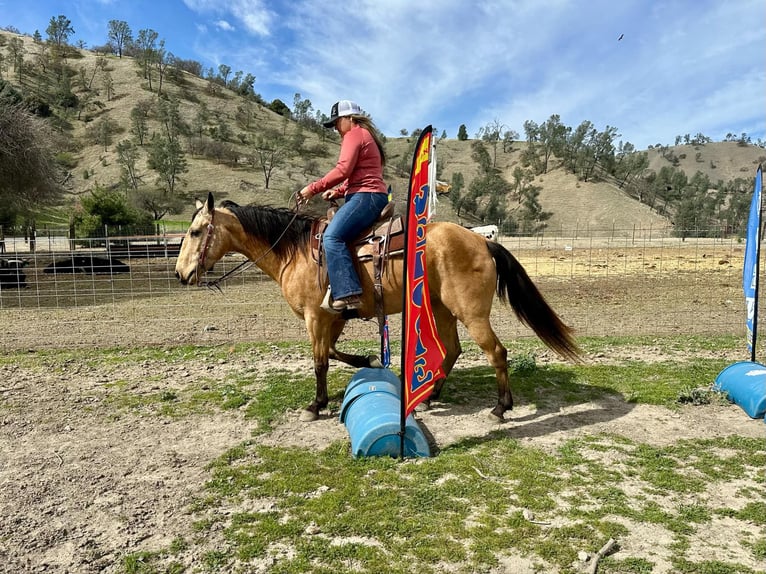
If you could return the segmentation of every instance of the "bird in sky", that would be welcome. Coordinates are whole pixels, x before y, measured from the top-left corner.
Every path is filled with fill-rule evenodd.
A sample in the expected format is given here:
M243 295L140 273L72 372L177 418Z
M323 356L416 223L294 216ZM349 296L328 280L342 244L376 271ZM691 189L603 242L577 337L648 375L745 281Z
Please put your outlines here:
M624 36L624 32L623 34L620 34L619 38L618 36L618 41L622 40Z

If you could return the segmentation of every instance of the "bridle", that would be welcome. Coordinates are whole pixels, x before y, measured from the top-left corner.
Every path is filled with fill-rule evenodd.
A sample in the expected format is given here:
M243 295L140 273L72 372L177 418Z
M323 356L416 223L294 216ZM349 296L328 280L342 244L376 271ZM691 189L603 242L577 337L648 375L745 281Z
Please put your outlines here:
M267 250L254 260L247 260L242 262L238 265L221 276L211 281L200 281L202 274L207 273L204 269L204 265L215 227L214 224L215 208L211 212L211 217L206 229L207 235L201 248L196 269L197 285L222 292L220 284L226 279L232 276L243 272L252 265L256 264L268 254L272 252L299 214L301 204L296 199L296 206L294 215L276 240Z
M214 223L215 209L212 209L210 221L207 226L207 234L199 255L197 268L198 278L199 279L200 268L204 269L204 265L213 234L214 230Z

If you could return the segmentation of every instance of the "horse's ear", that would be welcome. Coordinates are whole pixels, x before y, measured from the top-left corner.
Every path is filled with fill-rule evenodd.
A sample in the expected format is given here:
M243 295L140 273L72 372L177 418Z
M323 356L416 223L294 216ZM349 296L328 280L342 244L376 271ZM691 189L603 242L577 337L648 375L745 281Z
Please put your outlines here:
M195 208L198 212L202 208L204 204L198 199L196 199L195 202Z
M214 198L212 192L208 192L207 203L207 208L209 212L213 212L214 210Z

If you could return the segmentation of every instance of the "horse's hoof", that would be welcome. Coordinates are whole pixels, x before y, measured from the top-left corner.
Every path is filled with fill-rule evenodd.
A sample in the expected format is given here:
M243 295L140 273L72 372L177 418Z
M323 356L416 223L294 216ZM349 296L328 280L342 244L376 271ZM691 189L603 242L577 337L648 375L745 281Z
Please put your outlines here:
M416 406L415 409L416 412L425 412L430 410L430 402L426 401L423 401Z
M498 424L505 422L503 415L498 415L491 411L488 416L489 420Z
M369 367L372 368L384 368L384 366L380 360L376 355L369 355L368 358Z
M308 410L303 410L300 415L299 422L313 422L319 419L318 414L312 411Z

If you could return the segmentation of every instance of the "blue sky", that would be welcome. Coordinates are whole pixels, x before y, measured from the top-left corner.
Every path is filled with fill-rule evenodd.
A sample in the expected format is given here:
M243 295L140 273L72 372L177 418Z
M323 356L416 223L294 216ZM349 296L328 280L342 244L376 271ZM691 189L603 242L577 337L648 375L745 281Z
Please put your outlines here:
M656 143L673 144L677 135L701 133L716 140L746 131L754 140L766 137L766 2L759 0L377 0L337 2L321 0L0 0L0 27L14 26L26 34L39 30L44 35L50 19L62 13L71 20L75 33L70 42L84 41L89 46L106 44L108 20L126 20L136 36L139 29L152 28L175 56L199 61L205 69L223 64L256 76L255 91L268 101L278 98L291 107L296 92L326 114L336 99L355 99L388 137L430 124L454 138L463 123L472 138L481 126L497 121L524 136L523 125L526 119L541 123L557 113L564 124L574 127L588 119L601 131L608 125L617 128L621 139L643 149Z

